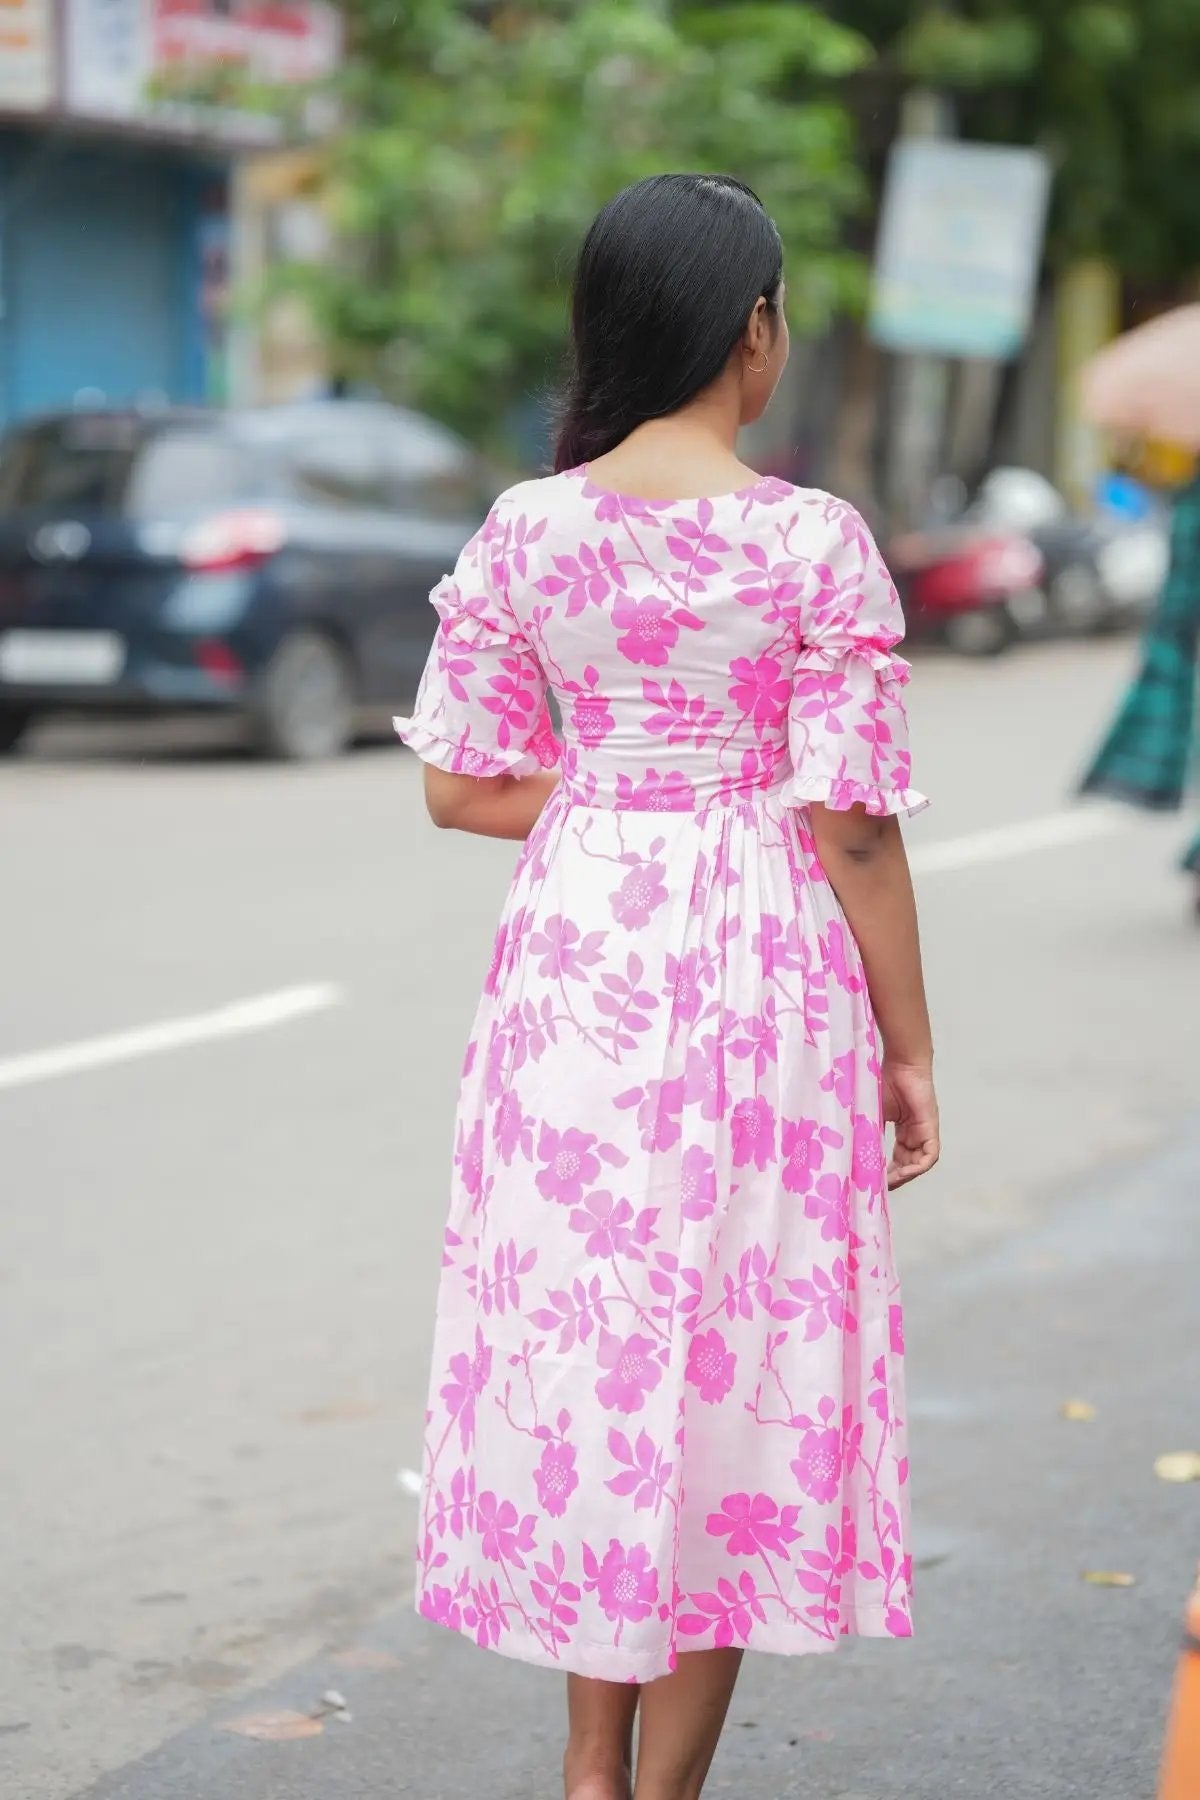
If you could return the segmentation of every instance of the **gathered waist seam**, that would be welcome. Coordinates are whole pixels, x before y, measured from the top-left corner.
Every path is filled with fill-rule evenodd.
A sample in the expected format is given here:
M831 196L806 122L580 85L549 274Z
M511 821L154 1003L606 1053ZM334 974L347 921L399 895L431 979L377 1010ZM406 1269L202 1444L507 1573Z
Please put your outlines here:
M566 805L587 810L610 812L629 812L667 817L689 817L701 819L714 812L724 813L746 806L759 806L780 800L788 784L787 779L770 784L711 794L700 804L690 807L643 805L630 804L618 799L603 799L597 796L589 796L567 781L560 783L557 793Z

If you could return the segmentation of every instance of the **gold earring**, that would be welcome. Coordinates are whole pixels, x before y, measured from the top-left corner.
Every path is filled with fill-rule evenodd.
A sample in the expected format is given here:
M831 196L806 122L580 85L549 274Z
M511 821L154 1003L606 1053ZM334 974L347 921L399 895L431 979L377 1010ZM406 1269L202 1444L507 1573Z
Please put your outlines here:
M757 374L766 372L769 360L764 354L764 358L761 367L758 367L753 364L748 362L746 366L746 371L750 373Z

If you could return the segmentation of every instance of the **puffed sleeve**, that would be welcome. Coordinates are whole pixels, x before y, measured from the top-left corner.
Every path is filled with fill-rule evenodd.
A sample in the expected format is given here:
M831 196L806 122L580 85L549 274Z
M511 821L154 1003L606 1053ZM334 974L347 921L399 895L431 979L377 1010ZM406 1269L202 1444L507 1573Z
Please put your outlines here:
M545 675L513 612L509 597L508 545L513 522L503 495L480 530L463 551L452 576L446 577L430 595L440 621L418 691L414 715L393 720L399 736L421 759L451 773L488 777L505 774L524 775L555 766L561 760L547 705Z
M904 623L896 589L866 524L850 506L829 502L824 542L814 556L801 598L800 642L789 714L789 743L793 772L784 796L795 805L818 803L841 812L859 803L873 816L918 812L929 802L911 784L911 761L903 691L909 676L909 664L892 653L903 637Z

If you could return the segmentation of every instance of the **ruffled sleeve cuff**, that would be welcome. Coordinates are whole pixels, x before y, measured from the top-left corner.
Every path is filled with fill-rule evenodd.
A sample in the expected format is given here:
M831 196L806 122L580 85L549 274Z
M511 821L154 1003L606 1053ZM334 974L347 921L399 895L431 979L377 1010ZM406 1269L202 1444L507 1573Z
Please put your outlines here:
M561 747L555 737L548 716L525 745L483 749L471 743L467 732L458 740L449 739L430 729L418 716L393 718L393 725L401 741L423 761L449 773L485 778L506 775L521 777L557 767L561 761Z
M785 804L799 807L820 804L834 811L847 811L860 804L871 817L883 817L902 815L911 816L924 810L931 803L925 795L911 787L897 788L867 784L845 778L815 775L793 776L784 787L782 797Z

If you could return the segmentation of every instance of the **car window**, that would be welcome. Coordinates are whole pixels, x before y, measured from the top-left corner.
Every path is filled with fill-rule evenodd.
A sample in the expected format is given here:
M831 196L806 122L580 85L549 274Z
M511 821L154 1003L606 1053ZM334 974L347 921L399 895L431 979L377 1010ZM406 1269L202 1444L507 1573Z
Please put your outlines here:
M384 422L379 429L389 504L433 517L472 518L485 512L492 498L477 458L460 440L431 421L412 415L402 415Z
M212 431L176 431L161 432L148 439L132 461L125 496L125 510L131 518L150 519L211 507L235 505L255 497L258 484L251 458L227 437Z
M376 508L387 504L383 465L376 432L356 425L327 427L304 442L289 448L287 459L301 494L325 504Z
M148 431L143 421L123 416L85 415L13 433L0 448L0 510L30 510L65 513L112 514L144 520L231 504L249 496L254 480L246 457L220 435L206 428L170 427Z

